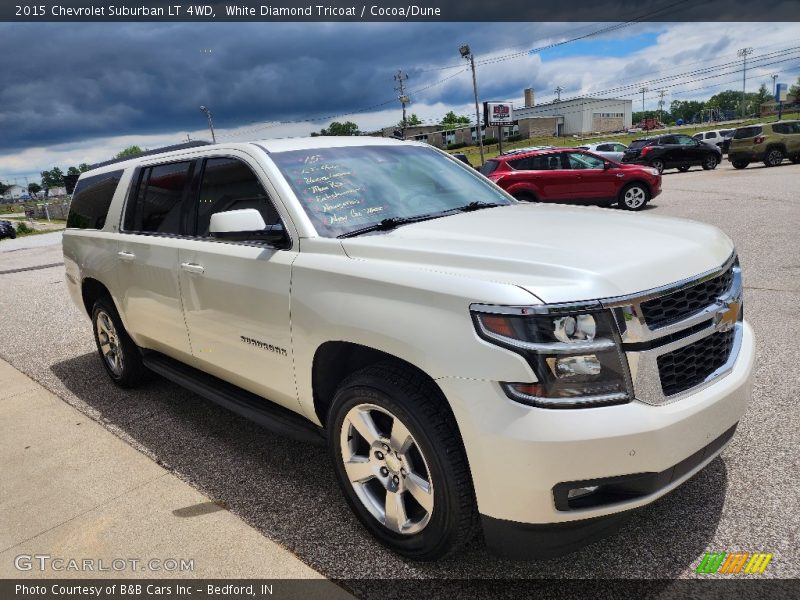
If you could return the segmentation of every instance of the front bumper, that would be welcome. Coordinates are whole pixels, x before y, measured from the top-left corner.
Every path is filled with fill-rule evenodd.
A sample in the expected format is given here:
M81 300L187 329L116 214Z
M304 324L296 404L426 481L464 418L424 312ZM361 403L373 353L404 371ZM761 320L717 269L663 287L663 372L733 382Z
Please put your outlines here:
M580 531L581 521L614 515L649 504L690 478L718 455L728 440L708 454L704 449L739 422L750 399L754 352L754 340L751 328L744 321L739 353L730 372L713 383L672 403L655 405L635 400L629 404L577 410L542 409L523 405L508 399L496 382L444 377L437 381L452 405L465 444L480 512L486 522L507 522L521 527L563 524ZM598 506L560 510L556 505L554 488L565 482L581 482L637 474L666 472L700 452L700 458L673 477L641 495ZM598 530L607 531L607 525L601 524Z

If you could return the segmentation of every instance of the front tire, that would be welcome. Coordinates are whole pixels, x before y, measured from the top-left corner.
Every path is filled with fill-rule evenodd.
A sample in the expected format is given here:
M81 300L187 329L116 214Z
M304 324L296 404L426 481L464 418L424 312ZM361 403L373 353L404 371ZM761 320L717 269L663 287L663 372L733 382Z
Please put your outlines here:
M524 192L520 192L513 194L513 197L519 201L524 202L535 202L537 201L536 197L532 194Z
M689 171L690 167L691 166L680 166L682 167L678 167L678 171L682 172L686 172Z
M97 349L107 373L115 384L123 388L132 388L140 385L148 380L150 373L142 362L141 352L126 331L112 300L107 297L102 297L95 302L92 312L92 319L94 335Z
M642 210L646 205L650 198L650 193L648 188L644 184L638 183L634 183L625 187L620 193L618 201L619 207L625 210L636 211Z
M454 417L435 384L412 370L389 363L382 363L364 369L347 378L337 391L328 416L328 443L340 486L350 507L361 522L381 543L409 559L424 561L438 559L457 550L472 538L477 526L477 512L472 483L465 453Z
M769 167L773 167L777 166L781 164L784 158L784 154L782 150L778 148L773 148L768 151L763 161L765 166Z
M739 160L735 161L732 161L732 166L736 169L743 169L747 168L748 165L749 167L749 161Z
M718 158L714 155L708 155L703 159L702 168L705 170L711 170L715 169L719 162Z
M656 169L659 173L660 174L662 174L665 168L664 160L660 159L653 159L655 160L651 161L650 166Z

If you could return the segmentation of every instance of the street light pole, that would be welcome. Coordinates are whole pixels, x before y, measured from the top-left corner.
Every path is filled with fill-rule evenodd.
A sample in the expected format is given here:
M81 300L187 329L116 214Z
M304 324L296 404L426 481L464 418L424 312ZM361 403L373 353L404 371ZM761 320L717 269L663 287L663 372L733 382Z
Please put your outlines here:
M212 115L208 107L204 106L200 107L201 112L205 113L207 117L208 123L212 138L212 143L216 143L215 133L214 131L212 119Z
M750 54L754 52L753 48L742 48L737 51L737 56L742 57L743 59L743 80L742 103L742 118L746 117L745 116L746 106L746 79L747 57Z
M474 59L474 57L468 45L464 45L459 48L459 51L462 57L469 60L472 73L476 121L476 134L479 144L481 166L484 166L484 150L481 124L478 97L478 92Z
M776 84L777 78L780 76L777 74L772 74L771 77L773 81L773 88L772 93L774 99L776 92Z
M649 91L649 88L645 87L643 87L638 91L643 94L642 95L642 111L644 114L645 107L645 93ZM643 117L644 119L644 115L643 114Z

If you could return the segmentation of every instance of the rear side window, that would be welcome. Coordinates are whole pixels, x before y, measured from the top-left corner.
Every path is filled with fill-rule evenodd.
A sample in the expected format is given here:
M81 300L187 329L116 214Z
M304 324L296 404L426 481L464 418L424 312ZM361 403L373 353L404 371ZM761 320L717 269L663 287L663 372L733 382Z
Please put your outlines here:
M761 134L763 130L761 126L753 126L749 127L738 128L735 132L733 138L736 139L743 139L752 138L757 136Z
M708 139L712 139L717 137L717 133L715 132L710 132L706 134L705 138Z
M252 208L259 210L266 225L277 224L281 219L257 177L247 165L237 159L229 158L213 158L207 160L204 168L197 207L196 236L208 237L211 214L233 210Z
M76 184L67 220L67 227L83 229L100 229L104 227L108 211L114 194L121 178L123 170L117 170L83 178Z
M500 162L492 160L488 160L483 165L480 170L481 174L488 176L498 168Z
M651 140L634 140L630 145L628 148L631 149L639 149L645 146L649 145L649 144Z
M191 175L193 161L188 161L147 167L142 170L136 194L129 203L124 224L125 230L146 233L178 234L182 233L181 229L183 201Z

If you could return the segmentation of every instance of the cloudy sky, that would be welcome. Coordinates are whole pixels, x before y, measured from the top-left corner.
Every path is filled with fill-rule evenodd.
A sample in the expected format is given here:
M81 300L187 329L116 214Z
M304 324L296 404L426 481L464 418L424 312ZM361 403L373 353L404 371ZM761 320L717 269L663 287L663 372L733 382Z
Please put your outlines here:
M0 181L37 179L40 170L102 161L131 144L149 148L209 136L200 104L211 107L219 141L305 135L335 120L353 120L365 131L391 125L402 117L392 78L399 68L405 70L412 103L408 110L433 123L449 110L472 114L472 81L457 51L460 44L469 43L476 55L481 99L521 101L523 87L535 87L538 103L552 100L555 86L563 87L562 99L590 92L633 98L636 111L641 105L640 85L668 90L666 100L704 98L724 89L741 89L741 67L736 58L737 48L753 47L747 85L754 92L762 81L772 88L771 73L779 74L779 81L791 83L800 76L800 23L734 23L636 24L538 52L525 51L608 28L609 23L318 23L180 23L0 24ZM648 110L658 106L654 91L644 99Z

